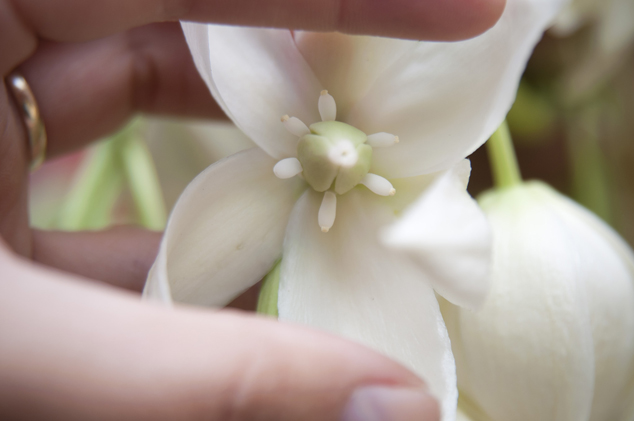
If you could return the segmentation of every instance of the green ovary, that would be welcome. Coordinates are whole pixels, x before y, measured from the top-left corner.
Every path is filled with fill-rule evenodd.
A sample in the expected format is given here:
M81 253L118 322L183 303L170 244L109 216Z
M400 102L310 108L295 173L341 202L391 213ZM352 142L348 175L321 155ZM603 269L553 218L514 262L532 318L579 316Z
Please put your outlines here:
M328 121L312 124L309 128L311 133L302 137L298 144L297 157L302 166L304 178L313 189L319 192L328 191L334 185L334 191L340 195L349 191L357 185L369 173L372 156L372 147L366 144L367 137L365 133L347 124L336 121ZM347 155L356 153L356 162Z

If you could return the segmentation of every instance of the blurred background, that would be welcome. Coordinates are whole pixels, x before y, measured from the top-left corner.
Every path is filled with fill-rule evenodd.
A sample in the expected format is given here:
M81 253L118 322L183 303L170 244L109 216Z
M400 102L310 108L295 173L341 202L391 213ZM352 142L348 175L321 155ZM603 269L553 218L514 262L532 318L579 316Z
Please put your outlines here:
M524 178L545 181L599 215L623 235L630 245L634 244L634 59L634 0L579 0L572 2L538 44L524 74L515 103L507 118ZM31 175L31 223L38 228L65 230L98 229L114 224L131 223L157 230L163 229L170 210L187 184L211 163L255 145L229 122L208 122L139 117L113 136L98 142L89 149L48 162ZM473 170L469 190L475 196L492 186L486 151L483 146L471 156Z

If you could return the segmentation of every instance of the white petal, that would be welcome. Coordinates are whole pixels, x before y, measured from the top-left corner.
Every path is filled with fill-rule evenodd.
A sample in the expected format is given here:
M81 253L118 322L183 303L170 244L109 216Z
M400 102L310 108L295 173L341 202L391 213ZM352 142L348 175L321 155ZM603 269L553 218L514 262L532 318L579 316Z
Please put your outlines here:
M329 331L366 345L404 364L425 379L431 390L440 399L444 421L454 420L457 401L454 361L450 349L450 345L434 294L417 268L401 256L380 245L376 237L378 227L393 220L392 209L379 205L378 196L366 191L355 190L338 198L337 221L327 234L322 233L315 222L322 196L309 190L299 200L292 213L285 240L281 271L279 297L279 315L282 320L298 322Z
M212 76L209 41L209 32L208 34L209 25L201 23L189 22L181 22L181 26L194 61L196 67L203 80L204 80L213 96L216 101L230 118L233 118L231 112L226 105L219 93Z
M214 96L219 95L229 111L231 118L241 130L270 155L278 159L295 156L298 137L288 132L280 121L280 117L287 114L296 117L308 125L321 120L316 105L322 87L296 47L289 30L247 28L216 25L208 25L210 66L217 92Z
M503 121L513 102L521 74L535 44L561 4L559 0L508 0L502 17L492 29L473 39L452 43L423 42L394 62L350 112L347 122L367 133L385 131L399 136L400 142L392 147L374 150L372 170L390 179L429 173L450 167L482 145Z
M488 282L487 278L491 255L491 238L489 226L484 215L477 204L465 190L462 178L464 163L451 170L438 177L416 202L406 209L401 218L384 232L383 239L387 246L407 252L421 267L427 274L437 292L455 304L472 309L481 307L488 291Z
M595 379L595 356L589 300L593 299L585 290L583 278L598 275L588 270L589 255L578 253L580 242L588 240L569 228L565 219L553 211L552 204L538 201L528 187L520 186L487 196L480 200L492 226L494 243L490 294L483 308L475 313L448 305L449 311L443 306L443 313L450 333L458 370L461 395L481 408L491 420L542 421L576 421L589 419ZM621 343L613 343L610 347L618 348Z
M590 312L595 350L595 390L590 420L595 421L615 419L615 411L624 399L623 395L634 383L634 255L629 247L613 230L597 217L574 202L560 195L543 184L530 185L531 193L536 199L546 203L568 231L577 254L578 265L583 275L579 281L585 282Z
M147 289L148 293L157 289L164 297L165 281L169 284L174 301L213 306L224 305L241 292L261 279L280 256L285 227L300 186L303 182L298 179L280 180L272 173L275 161L258 148L252 148L229 157L211 166L197 177L187 188L177 203L169 219L157 261L153 267Z
M364 36L352 36L339 33L323 33L295 31L295 40L298 48L312 69L324 88L336 99L339 121L345 121L352 106L364 96L379 77L401 56L416 45L416 41L403 40Z
M634 421L634 376L630 382L626 391L622 396L621 402L621 406L619 411L619 415L616 419L620 421Z
M399 215L422 195L436 179L444 173L444 171L415 177L409 177L389 180L394 188L398 193L393 196L385 197L383 201L387 206L391 207L396 215Z
M144 135L155 163L163 195L167 209L172 209L178 198L189 183L199 174L211 164L221 159L238 152L256 146L246 136L229 121L186 121L156 116L148 119L147 128Z
M150 270L146 283L143 290L142 297L147 300L162 303L168 306L172 305L171 291L167 277L166 260L166 248L162 242L158 255Z

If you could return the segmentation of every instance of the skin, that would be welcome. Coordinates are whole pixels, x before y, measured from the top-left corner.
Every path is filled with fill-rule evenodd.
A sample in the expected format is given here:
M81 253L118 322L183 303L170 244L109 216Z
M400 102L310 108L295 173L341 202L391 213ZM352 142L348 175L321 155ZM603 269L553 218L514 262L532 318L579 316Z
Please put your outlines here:
M337 418L351 393L361 385L389 385L418 389L424 383L405 368L363 347L305 328L282 324L233 310L214 311L186 308L169 309L141 302L137 297L157 250L161 235L127 226L89 234L36 231L29 228L27 198L29 153L24 126L4 83L0 87L0 345L0 418L105 419L324 420ZM221 119L225 118L195 70L177 19L391 36L417 39L454 40L475 36L494 24L503 10L505 0L111 0L101 2L77 0L0 0L0 70L4 78L16 67L26 77L38 101L49 138L48 157L54 157L82 147L120 127L137 112ZM426 412L428 420L438 419L438 408L432 404Z

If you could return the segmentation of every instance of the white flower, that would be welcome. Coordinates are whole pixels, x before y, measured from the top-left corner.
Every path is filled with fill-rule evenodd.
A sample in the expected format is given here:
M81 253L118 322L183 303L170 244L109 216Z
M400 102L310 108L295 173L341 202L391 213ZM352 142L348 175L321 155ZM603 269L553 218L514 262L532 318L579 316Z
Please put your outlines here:
M489 245L488 228L481 212L465 191L470 167L463 158L480 146L502 122L514 98L519 79L531 51L560 2L547 0L510 0L497 26L476 39L455 43L420 42L345 35L244 28L186 23L183 27L197 66L213 95L238 127L260 147L239 153L209 167L186 190L172 213L145 295L219 307L262 278L281 256L279 319L304 323L359 341L405 364L423 377L440 400L445 421L455 418L457 394L454 363L446 330L432 287L457 304L477 307L485 295ZM403 219L387 229L402 213ZM378 238L383 228L384 244Z
M449 304L443 308L456 360L462 410L474 420L501 421L631 421L634 414L634 254L615 232L590 212L541 183L528 183L515 187L486 194L480 202L492 225L493 239L493 257L491 273L491 291L482 309L474 314Z
M167 209L171 209L187 185L201 172L212 163L240 151L254 147L254 145L242 132L229 122L216 122L169 119L155 117L148 119L147 129L143 135L153 156Z

